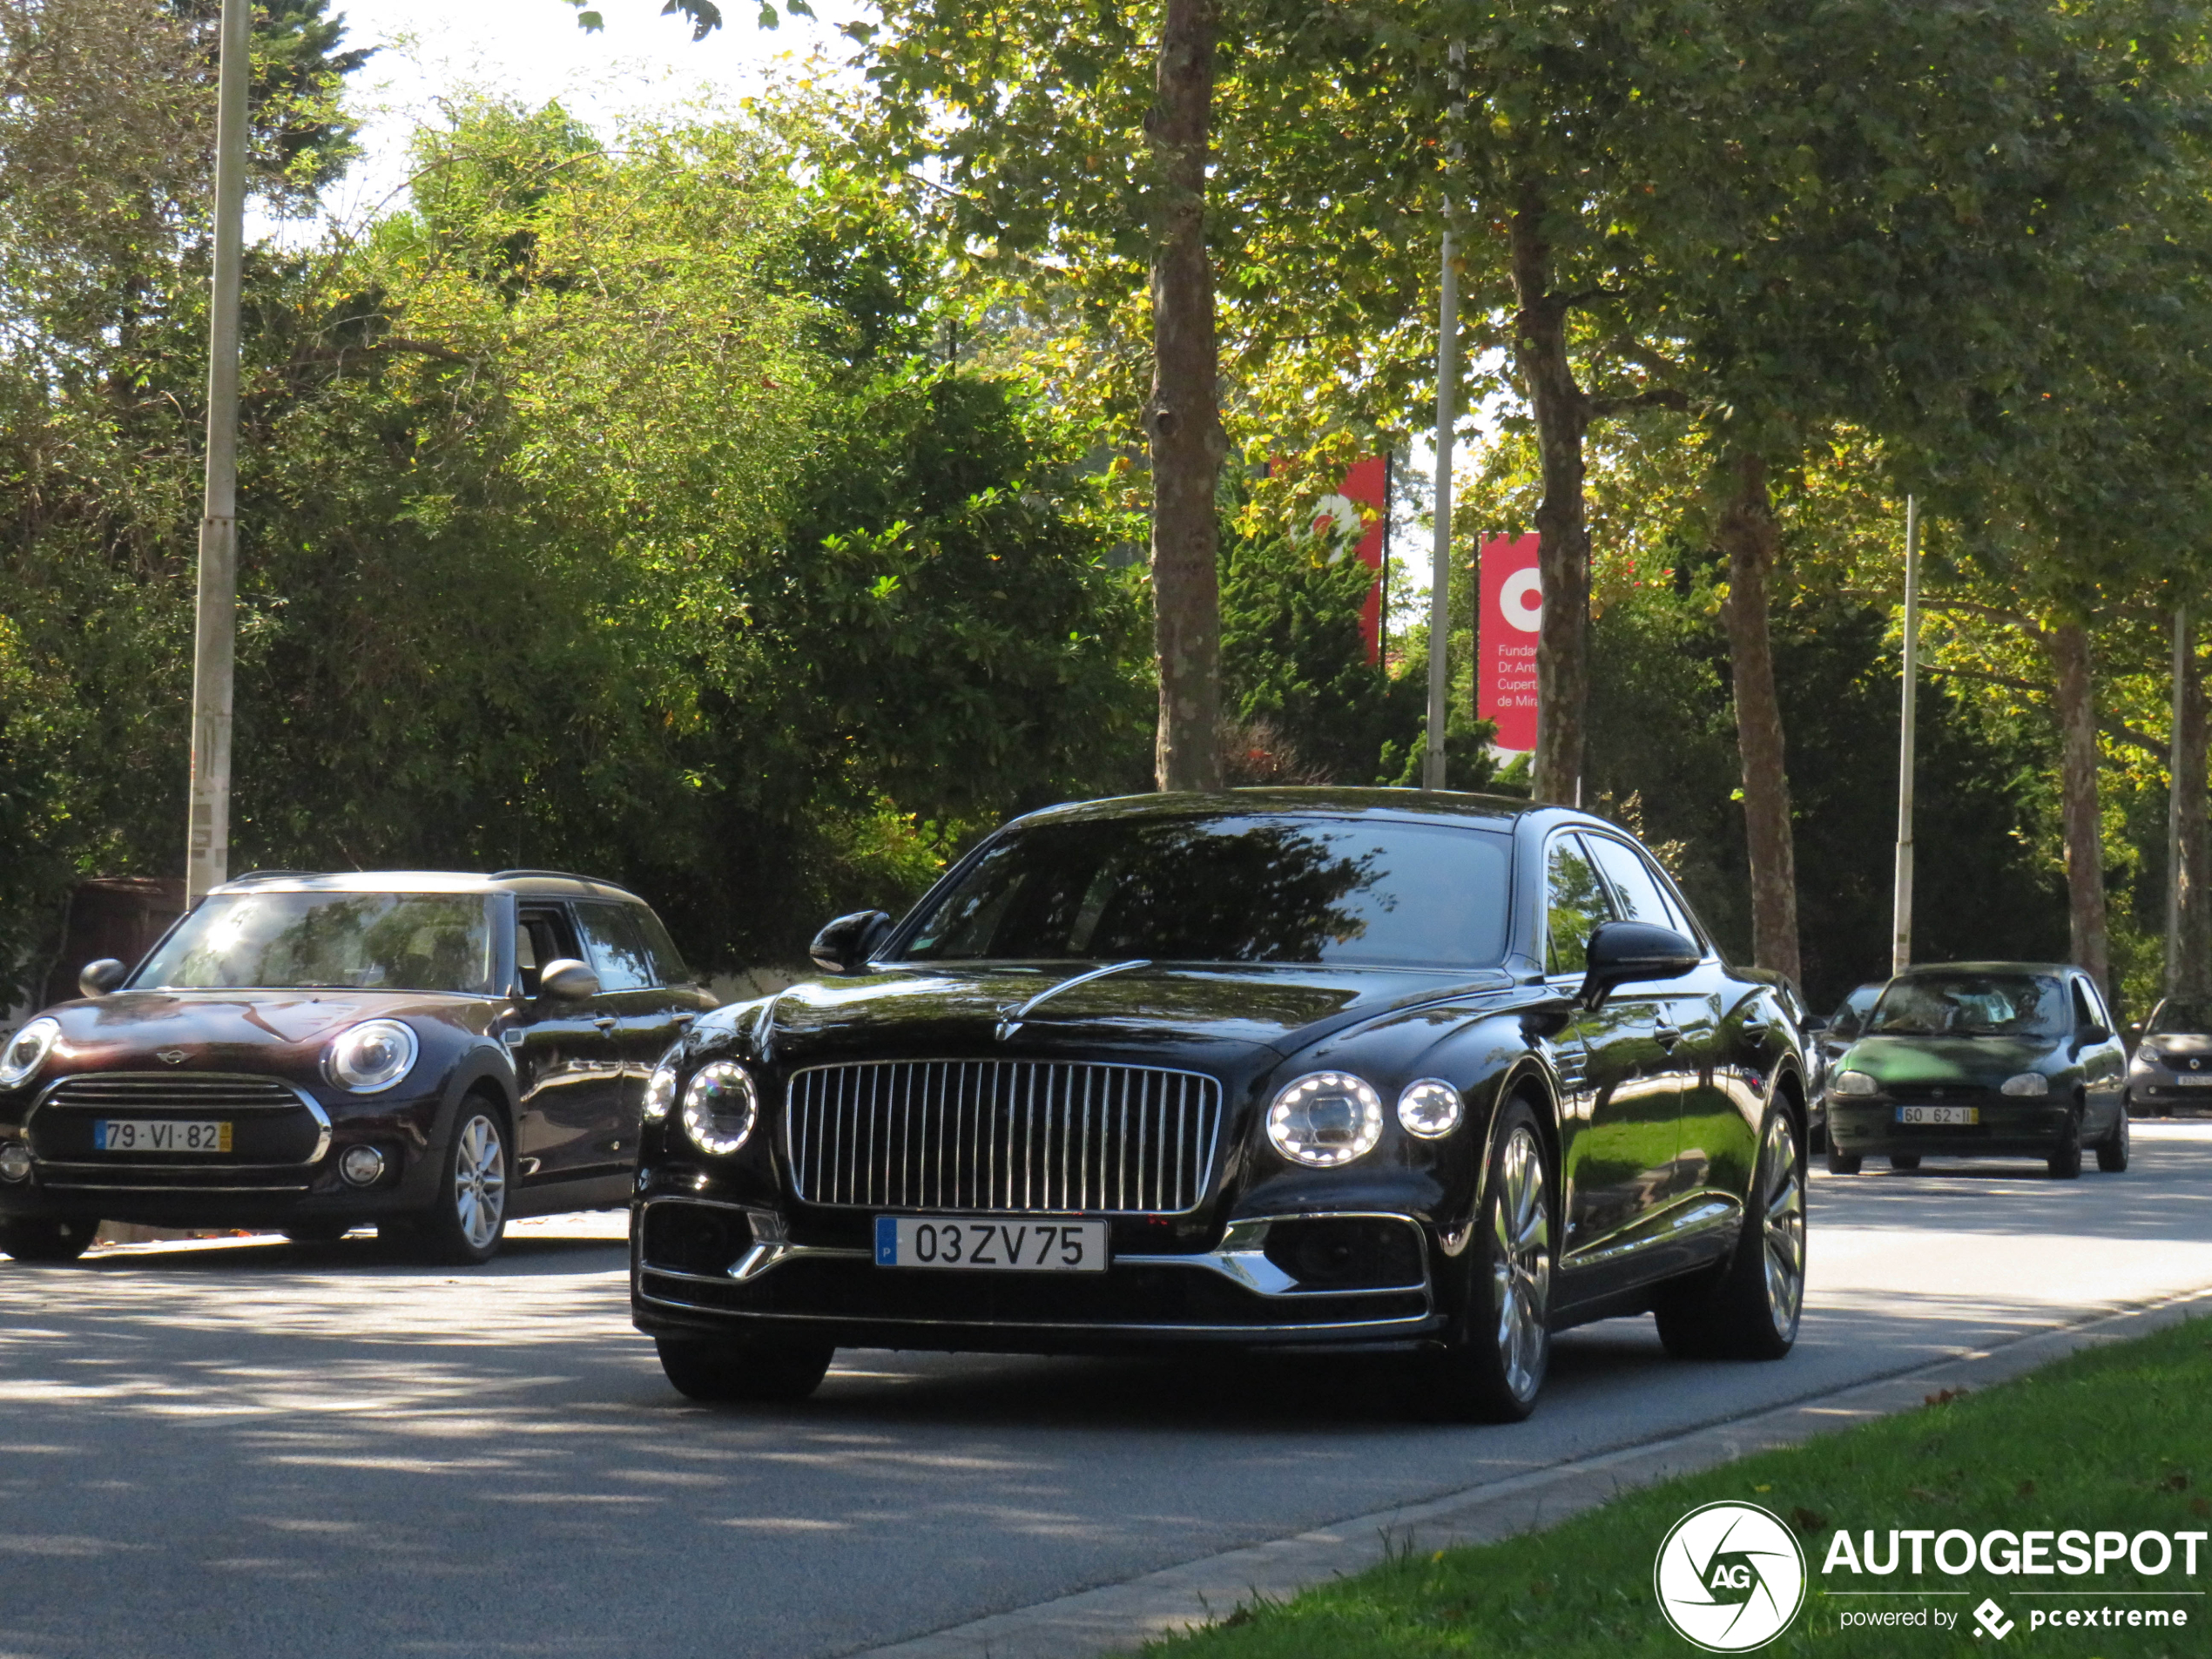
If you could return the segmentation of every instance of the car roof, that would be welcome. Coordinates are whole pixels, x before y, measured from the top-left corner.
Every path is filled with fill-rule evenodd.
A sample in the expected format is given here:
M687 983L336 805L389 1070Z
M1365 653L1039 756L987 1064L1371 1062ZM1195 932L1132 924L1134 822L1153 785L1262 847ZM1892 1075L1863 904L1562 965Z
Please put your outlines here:
M1229 813L1342 816L1413 822L1446 820L1497 832L1510 831L1516 820L1539 813L1589 828L1619 829L1594 815L1511 797L1391 787L1269 786L1200 792L1157 792L1060 805L1034 812L1013 821L1023 825L1194 816Z
M2056 976L2080 973L2083 971L2074 964L2026 961L1961 961L1958 962L1914 964L1895 977L1905 978L1946 974L2006 974Z
M509 870L489 873L412 870L320 873L282 870L250 873L210 890L223 894L253 892L333 892L470 894L512 893L519 896L546 898L597 898L642 904L636 895L610 883L571 873L536 870Z

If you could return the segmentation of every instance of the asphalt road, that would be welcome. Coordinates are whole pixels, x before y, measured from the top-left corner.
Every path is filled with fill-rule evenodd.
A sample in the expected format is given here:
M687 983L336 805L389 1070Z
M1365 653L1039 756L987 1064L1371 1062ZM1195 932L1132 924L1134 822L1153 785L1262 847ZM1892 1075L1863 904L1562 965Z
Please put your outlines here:
M439 1273L386 1264L368 1239L312 1249L264 1243L126 1248L64 1270L0 1264L0 1658L250 1659L377 1655L828 1656L852 1651L1232 1548L1817 1393L2120 1305L2212 1285L2212 1124L2137 1124L2135 1169L2058 1184L2029 1166L1952 1165L1812 1183L1812 1288L1798 1351L1778 1365L1679 1365L1663 1357L1648 1319L1611 1322L1563 1337L1538 1415L1516 1428L1443 1428L1406 1421L1370 1366L1253 1360L1188 1367L1148 1363L848 1353L807 1406L738 1414L690 1406L664 1385L648 1343L628 1328L618 1217L527 1224L489 1270Z

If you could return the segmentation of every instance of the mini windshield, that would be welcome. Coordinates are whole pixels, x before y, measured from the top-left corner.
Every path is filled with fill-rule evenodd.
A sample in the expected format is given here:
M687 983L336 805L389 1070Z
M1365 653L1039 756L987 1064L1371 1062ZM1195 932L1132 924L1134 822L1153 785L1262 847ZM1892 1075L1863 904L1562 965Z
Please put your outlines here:
M2066 993L2057 978L2022 974L1917 974L1893 981L1884 992L1866 1022L1867 1035L2034 1036L2056 1038L2067 1035L2072 1024Z
M141 968L132 982L138 988L363 988L489 995L494 974L490 900L483 895L359 893L271 892L214 895L185 918Z
M905 954L912 960L1038 960L1335 963L1464 968L1497 963L1506 948L1510 844L1505 836L1454 826L1224 814L1039 825L1000 840L927 911Z
M2145 1028L2145 1035L2212 1035L2212 1003L2170 998L2161 1002Z

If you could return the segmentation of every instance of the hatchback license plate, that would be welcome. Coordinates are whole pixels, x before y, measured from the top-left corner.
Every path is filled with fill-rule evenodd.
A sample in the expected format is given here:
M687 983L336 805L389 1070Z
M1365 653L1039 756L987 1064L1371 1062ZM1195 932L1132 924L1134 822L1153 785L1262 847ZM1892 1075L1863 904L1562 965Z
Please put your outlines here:
M158 1152L198 1154L226 1154L233 1151L233 1123L224 1120L98 1120L94 1125L94 1150L107 1152Z
M875 1219L875 1263L880 1266L997 1271L1096 1272L1106 1271L1109 1255L1107 1224L1095 1221L1011 1221L957 1217L886 1217Z
M1897 1120L1903 1124L1938 1125L1976 1125L1979 1122L1979 1108L1962 1106L1901 1106L1897 1109Z

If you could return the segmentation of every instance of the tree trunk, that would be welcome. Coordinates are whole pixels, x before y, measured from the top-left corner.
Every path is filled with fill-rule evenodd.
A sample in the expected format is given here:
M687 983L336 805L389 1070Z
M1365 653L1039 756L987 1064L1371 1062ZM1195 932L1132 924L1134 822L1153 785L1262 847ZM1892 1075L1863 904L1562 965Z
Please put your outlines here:
M1590 579L1589 541L1586 519L1584 441L1590 417L1589 401L1575 381L1566 343L1567 297L1550 292L1550 250L1541 228L1544 201L1533 183L1524 183L1510 226L1511 258L1517 305L1514 333L1514 351L1536 428L1543 494L1536 516L1542 602L1537 657L1539 711L1537 746L1532 767L1532 794L1537 801L1576 805L1583 771L1588 695L1588 626Z
M2208 834L2208 711L2202 670L2195 653L2193 625L2186 624L2180 657L2176 742L2176 824L2177 948L2173 995L2195 1000L2212 998L2212 866L2207 865L2212 851Z
M2058 713L2062 745L2062 814L2065 861L2068 887L2072 961L2091 974L2109 996L2109 964L2098 781L2099 758L2094 682L2087 632L2082 623L2068 620L2047 636L2056 677Z
M1154 488L1152 567L1158 690L1156 778L1161 790L1206 790L1221 784L1217 735L1219 640L1216 489L1227 442L1219 418L1213 279L1206 246L1205 210L1217 19L1214 0L1166 0L1153 106L1145 125L1160 169L1150 269L1156 378L1146 413Z
M1730 495L1717 526L1716 542L1730 560L1730 592L1723 611L1730 646L1751 888L1754 963L1798 982L1801 975L1794 866L1794 843L1784 731L1775 680L1769 621L1768 579L1778 545L1778 532L1768 494L1765 463L1756 456L1737 455L1728 463Z

